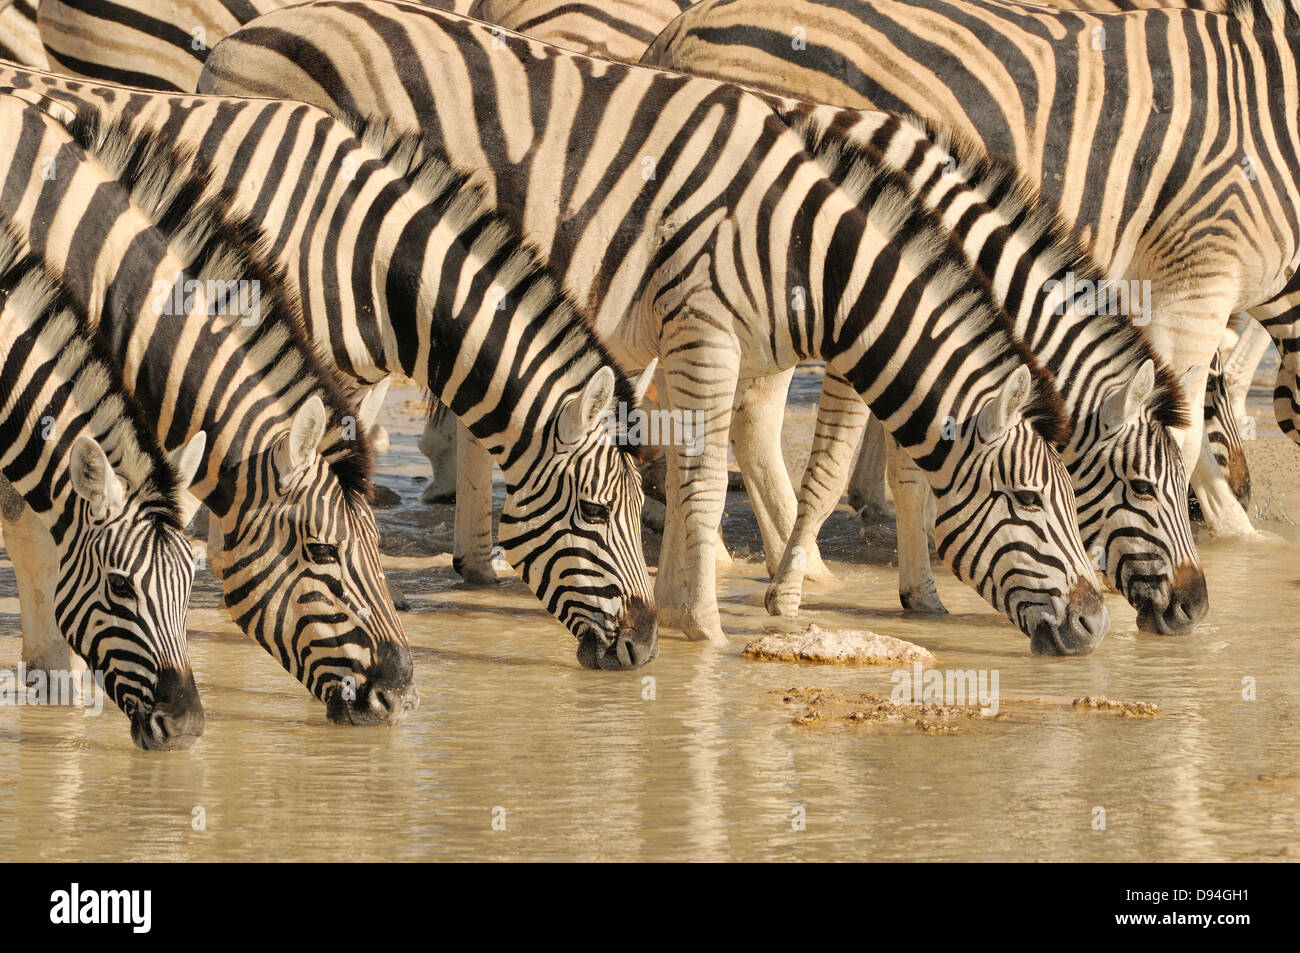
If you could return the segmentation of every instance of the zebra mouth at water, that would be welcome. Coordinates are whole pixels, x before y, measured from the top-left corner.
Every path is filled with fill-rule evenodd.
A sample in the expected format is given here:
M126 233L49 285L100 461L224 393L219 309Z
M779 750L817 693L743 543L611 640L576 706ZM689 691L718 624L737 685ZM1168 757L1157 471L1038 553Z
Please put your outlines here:
M577 656L583 667L595 670L617 671L640 668L658 657L657 628L653 608L635 600L629 612L617 622L607 619L603 630L590 623L583 624L579 633Z

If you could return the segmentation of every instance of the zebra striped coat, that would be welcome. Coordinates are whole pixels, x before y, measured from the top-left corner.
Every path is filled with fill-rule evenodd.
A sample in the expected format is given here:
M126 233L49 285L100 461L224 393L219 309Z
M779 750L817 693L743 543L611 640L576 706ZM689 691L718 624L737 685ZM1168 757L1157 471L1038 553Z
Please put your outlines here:
M1168 318L1145 329L1156 348L1176 369L1204 365L1190 395L1201 405L1205 370L1231 312L1258 307L1286 288L1300 261L1300 219L1297 215L1296 70L1291 46L1296 18L1290 7L1269 1L1254 9L1238 3L1228 15L1182 10L1081 14L987 0L876 0L805 0L777 7L766 0L705 0L670 25L647 52L646 61L763 86L781 74L782 86L819 101L920 113L1013 157L1086 237L1109 278L1149 281L1151 302ZM1192 477L1209 519L1219 530L1250 532L1249 522L1226 486L1203 466ZM1195 464L1200 451L1200 414L1183 439L1184 463ZM1267 87L1253 78L1282 70Z
M128 4L97 0L40 0L38 19L40 37L49 65L19 56L4 56L23 65L155 90L192 92L209 50L224 36L265 12L291 5L297 0L129 0ZM467 11L472 0L418 0L428 5L463 13Z
M506 474L507 498L499 532L506 557L552 613L579 639L579 658L589 667L622 668L643 665L657 652L655 615L640 540L641 491L631 447L617 437L609 415L634 413L639 395L615 367L586 323L529 254L488 211L480 194L442 162L417 162L415 143L385 142L382 128L370 131L382 153L358 141L343 124L304 104L159 94L69 81L46 74L1 70L0 81L31 87L128 122L135 138L181 144L149 167L165 170L202 167L208 196L271 238L264 249L302 300L311 333L346 374L366 384L399 372L429 386L490 450Z
M157 142L135 142L126 131L22 91L5 99L36 98L39 104L6 111L3 212L24 227L28 242L60 276L71 297L89 310L132 395L143 407L164 446L182 444L200 430L208 435L207 453L192 491L209 507L224 547L209 547L231 615L241 627L325 703L332 721L371 723L398 718L414 700L410 652L385 588L373 518L367 503L369 454L352 406L320 365L302 332L294 301L279 290L283 278L244 251L260 244L253 232L223 223L216 205L200 201L203 182L169 174L170 151Z
M453 10L549 44L588 55L627 62L636 62L661 30L691 4L694 0L590 0L576 3L569 0L475 0L467 11Z
M0 58L38 69L47 69L49 65L42 45L37 22L37 0L0 0Z
M304 97L342 114L379 115L486 177L488 191L595 313L601 337L634 367L660 355L665 375L659 397L673 410L697 415L707 440L697 454L674 446L665 547L672 553L677 532L689 541L680 564L662 565L656 588L664 618L696 637L719 638L712 547L724 499L727 426L738 376L771 374L807 357L824 357L866 397L941 494L939 550L959 574L1028 633L1038 651L1079 652L1095 645L1104 613L1074 535L1073 500L1065 474L1040 437L1021 425L1031 374L1012 373L1025 358L1005 330L1004 317L975 284L948 239L895 181L882 179L877 205L865 212L828 180L787 126L763 102L729 86L592 60L514 36L500 36L482 23L415 6L344 3L295 7L292 18L276 12L226 39L210 57L199 87ZM353 50L366 49L370 83L353 81ZM468 116L477 120L478 135L464 134ZM943 434L947 417L959 422L956 433ZM1012 443L1025 457L1004 456Z
M183 530L176 497L197 462L197 453L186 456L186 472L175 473L82 313L29 249L14 224L0 215L0 459L0 506L7 523L5 537L11 557L18 555L19 537L8 526L19 522L24 499L48 533L58 558L52 607L55 625L66 638L62 652L25 644L25 659L48 680L70 675L67 645L97 674L114 703L131 719L131 735L139 747L150 749L186 747L203 731L204 719L186 649L185 612L194 571L189 541Z

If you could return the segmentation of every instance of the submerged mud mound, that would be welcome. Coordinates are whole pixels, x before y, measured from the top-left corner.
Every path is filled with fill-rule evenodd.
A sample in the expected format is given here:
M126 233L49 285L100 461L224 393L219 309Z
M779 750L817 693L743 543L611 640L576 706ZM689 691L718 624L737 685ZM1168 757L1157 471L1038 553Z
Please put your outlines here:
M1100 695L1075 698L1010 698L998 695L996 688L988 699L969 692L966 699L955 704L933 701L912 701L907 693L892 698L876 693L847 693L825 688L806 687L772 692L782 696L783 704L799 709L791 721L795 726L813 726L835 722L865 725L910 727L932 734L951 734L960 731L962 722L1016 720L1035 711L1048 709L1096 712L1127 718L1153 719L1161 711L1157 705L1144 702L1115 700Z
M829 722L847 722L857 724L907 726L932 734L948 734L960 731L957 723L985 717L978 705L961 705L897 703L884 696L874 693L844 693L822 688L793 688L787 691L773 693L783 695L783 703L802 708L791 722L798 726L813 726Z
M790 661L844 664L885 664L931 660L935 657L929 650L910 642L868 631L823 629L815 624L811 624L801 633L764 636L747 644L742 653L745 657L758 660Z

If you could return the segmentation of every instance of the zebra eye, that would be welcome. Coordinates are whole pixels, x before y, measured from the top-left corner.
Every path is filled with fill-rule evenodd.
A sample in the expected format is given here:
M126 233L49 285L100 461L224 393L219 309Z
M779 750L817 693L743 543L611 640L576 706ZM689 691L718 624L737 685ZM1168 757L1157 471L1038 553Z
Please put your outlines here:
M1134 494L1138 497L1144 499L1154 499L1156 495L1156 491L1154 485L1148 481L1139 479L1130 481L1130 486Z
M1014 491L1013 495L1018 505L1024 509L1038 510L1042 508L1042 498L1037 492L1029 490Z
M610 509L608 505L598 503L585 500L579 500L579 509L583 519L590 523L599 524L607 523L610 515Z
M107 577L108 589L115 598L123 600L133 599L135 595L135 590L130 578L120 573L109 573Z
M319 564L336 564L340 562L339 550L336 545L324 543L307 543L305 547L308 558L311 562Z

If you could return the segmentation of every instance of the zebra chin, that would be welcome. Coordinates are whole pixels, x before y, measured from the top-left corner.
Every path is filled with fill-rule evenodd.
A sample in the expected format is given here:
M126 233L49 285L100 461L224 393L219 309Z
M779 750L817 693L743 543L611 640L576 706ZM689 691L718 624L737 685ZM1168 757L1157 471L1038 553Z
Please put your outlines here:
M189 749L206 728L206 718L191 671L164 670L159 676L152 705L138 704L129 713L131 721L131 737L138 748L152 751Z
M587 669L613 671L638 669L658 657L657 616L652 605L638 597L629 597L627 609L608 631L599 631L589 623L583 623L577 651L578 661Z
M326 689L325 700L328 721L336 724L358 726L371 726L395 723L405 717L406 712L418 708L419 696L414 684L413 662L408 647L392 642L381 643L377 653L377 661L365 674L364 681L351 692L345 691L342 683L336 682Z
M1180 636L1192 633L1209 612L1208 593L1204 574L1200 567L1189 561L1184 561L1175 572L1172 587L1161 585L1154 590L1130 594L1128 598L1138 611L1137 621L1139 630L1155 634Z
M1110 629L1109 616L1101 595L1094 584L1083 576L1075 582L1065 607L1064 620L1044 617L1029 621L1029 626L1022 625L1022 629L1029 634L1031 651L1036 655L1055 656L1073 656L1089 654L1102 640Z

